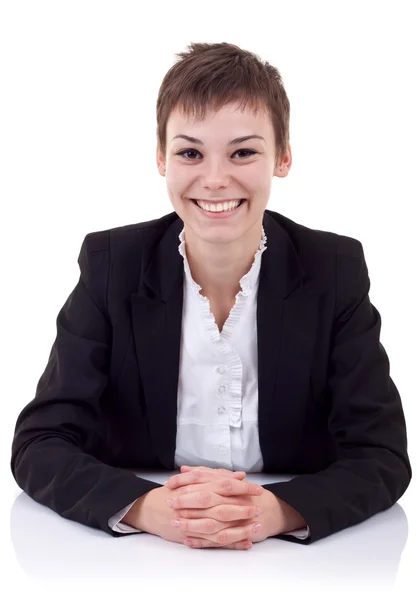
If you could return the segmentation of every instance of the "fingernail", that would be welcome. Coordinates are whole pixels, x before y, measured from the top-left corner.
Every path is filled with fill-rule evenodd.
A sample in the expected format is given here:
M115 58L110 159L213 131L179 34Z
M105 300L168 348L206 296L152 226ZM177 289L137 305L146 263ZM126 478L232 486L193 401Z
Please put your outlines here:
M174 499L170 499L166 500L166 502L168 505L168 506L172 507L174 502Z
M260 515L262 511L260 507L258 506L257 505L256 510L255 516L259 516Z
M172 519L171 524L173 527L178 527L176 528L180 527L180 521L178 520L173 520Z
M256 523L258 524L255 524L253 528L253 532L256 533L261 529L262 525L260 523Z

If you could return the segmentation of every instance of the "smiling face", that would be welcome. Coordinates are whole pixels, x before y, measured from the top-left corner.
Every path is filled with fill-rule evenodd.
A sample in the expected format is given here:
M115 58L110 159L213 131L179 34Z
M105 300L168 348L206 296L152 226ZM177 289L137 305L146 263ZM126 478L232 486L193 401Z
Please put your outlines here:
M260 239L263 214L269 200L273 176L284 177L288 174L291 164L291 153L290 144L280 164L276 163L274 132L269 114L261 109L256 115L248 106L245 110L239 109L238 103L226 105L217 111L208 111L203 121L188 118L178 110L173 111L168 119L166 131L166 156L161 155L157 148L157 163L160 174L166 177L168 194L175 211L184 223L186 239L215 244L229 243L244 237L252 238L255 232ZM207 200L246 199L237 210L214 217L202 210L192 199ZM240 142L236 139L248 136L258 136ZM180 136L188 136L191 140Z

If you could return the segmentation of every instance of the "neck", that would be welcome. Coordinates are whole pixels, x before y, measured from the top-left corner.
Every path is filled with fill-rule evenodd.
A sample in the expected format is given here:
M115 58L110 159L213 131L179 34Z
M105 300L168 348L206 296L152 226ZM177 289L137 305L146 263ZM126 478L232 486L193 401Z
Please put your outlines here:
M199 237L185 227L184 234L186 253L193 280L202 287L201 293L207 297L224 299L226 301L232 301L240 290L240 280L250 269L253 263L254 256L259 247L262 236L262 222L238 239L223 243L207 242Z

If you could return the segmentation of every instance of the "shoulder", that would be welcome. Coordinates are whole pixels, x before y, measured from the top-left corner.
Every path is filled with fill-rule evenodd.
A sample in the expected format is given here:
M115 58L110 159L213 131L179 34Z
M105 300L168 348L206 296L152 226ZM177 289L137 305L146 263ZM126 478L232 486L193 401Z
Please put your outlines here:
M269 215L277 222L289 237L305 275L305 282L313 284L316 288L324 293L333 293L337 292L340 297L349 293L349 289L368 289L369 285L368 273L362 243L357 239L344 233L318 229L306 226L280 214L268 211Z
M78 258L78 262L82 276L87 285L93 285L93 280L102 288L100 293L104 294L109 280L114 281L116 286L129 285L135 286L140 276L142 265L147 263L152 255L154 249L166 231L174 221L179 219L178 215L174 212L155 219L87 233L82 243Z
M309 262L309 258L315 260L319 258L330 257L335 259L339 256L343 256L355 258L363 258L363 247L361 242L357 239L348 235L331 231L312 228L297 222L279 213L268 210L267 213L286 231L298 253L303 263Z
M97 231L87 233L83 241L83 245L88 253L104 251L114 252L118 253L124 250L137 251L147 242L158 241L173 222L180 217L174 212L164 215L159 218Z

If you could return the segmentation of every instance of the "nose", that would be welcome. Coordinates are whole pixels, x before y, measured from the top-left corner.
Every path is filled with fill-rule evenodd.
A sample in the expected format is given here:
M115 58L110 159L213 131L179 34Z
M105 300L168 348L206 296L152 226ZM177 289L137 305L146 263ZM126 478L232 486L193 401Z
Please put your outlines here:
M203 185L206 190L216 190L226 188L229 186L230 176L227 172L221 165L217 163L208 168L205 173L202 177L202 181Z

